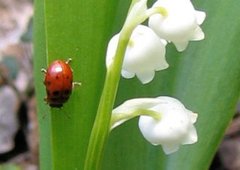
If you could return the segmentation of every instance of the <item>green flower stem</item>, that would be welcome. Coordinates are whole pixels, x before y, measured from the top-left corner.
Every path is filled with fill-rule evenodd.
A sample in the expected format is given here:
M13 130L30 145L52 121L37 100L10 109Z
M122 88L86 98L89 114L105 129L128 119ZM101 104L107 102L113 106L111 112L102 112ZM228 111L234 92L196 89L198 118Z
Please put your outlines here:
M111 119L111 130L117 126L121 124L126 121L141 115L144 115L149 116L157 120L160 120L161 118L160 114L159 113L152 110L146 109L138 109L131 112L122 113L118 113L114 114L113 112Z
M146 11L146 16L149 17L154 14L161 14L163 16L167 16L168 14L167 10L163 7L153 7L155 8L151 8Z
M109 133L109 129L112 109L114 104L120 78L120 74L123 61L125 52L132 32L135 27L128 27L128 29L123 29L120 34L119 41L115 57L113 62L107 70L107 75L106 75L104 87L96 117L91 134L88 149L84 167L85 170L96 170L100 169L100 166L102 158L105 143Z

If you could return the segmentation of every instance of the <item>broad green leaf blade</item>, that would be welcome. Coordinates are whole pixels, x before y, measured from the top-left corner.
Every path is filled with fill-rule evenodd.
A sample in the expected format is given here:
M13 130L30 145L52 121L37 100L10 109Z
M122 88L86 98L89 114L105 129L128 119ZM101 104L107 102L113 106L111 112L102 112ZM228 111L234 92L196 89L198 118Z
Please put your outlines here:
M44 11L44 1L35 1L34 8L35 6L34 27L34 56L33 60L34 70L34 79L36 95L37 103L38 122L39 126L40 144L39 148L40 150L40 167L43 169L47 169L52 166L51 147L51 141L50 118L48 114L49 114L49 107L44 103L45 91L43 84L43 80L44 74L40 72L42 67L46 66L46 40L44 28L45 28Z
M35 35L36 39L35 58L35 76L37 91L39 111L39 117L41 137L41 169L54 169L58 170L75 169L83 169L84 161L88 144L89 137L96 112L103 83L105 71L105 50L109 36L111 32L115 12L114 7L117 1L93 1L75 0L71 1L59 0L46 0L42 2L37 0L36 5L38 13L36 13L36 30ZM42 81L44 76L39 73L41 67L45 67L54 60L59 59L67 60L69 57L72 58L71 66L74 73L74 80L82 83L81 87L75 87L69 100L62 109L50 109L43 101L45 90ZM38 47L39 44L47 44L42 48ZM41 118L44 112L44 119Z
M207 14L207 18L203 26L206 37L204 41L190 43L188 49L182 53L178 53L172 45L168 46L167 53L167 59L170 65L169 69L157 73L155 80L149 84L145 85L141 85L137 79L129 80L122 80L119 89L117 105L130 98L137 97L147 97L152 96L167 95L175 97L181 100L185 105L189 109L199 113L198 121L196 125L198 130L199 140L196 145L182 146L178 152L169 156L165 156L162 152L161 147L154 147L143 139L138 129L137 120L133 120L119 127L112 132L110 136L110 140L105 156L103 169L125 170L136 169L145 170L149 169L188 170L199 170L208 169L209 166L226 128L232 118L239 94L240 90L240 69L239 65L240 59L240 49L238 45L240 33L240 18L238 17L240 13L240 2L232 0L228 1L199 1L195 2L196 8L204 10Z

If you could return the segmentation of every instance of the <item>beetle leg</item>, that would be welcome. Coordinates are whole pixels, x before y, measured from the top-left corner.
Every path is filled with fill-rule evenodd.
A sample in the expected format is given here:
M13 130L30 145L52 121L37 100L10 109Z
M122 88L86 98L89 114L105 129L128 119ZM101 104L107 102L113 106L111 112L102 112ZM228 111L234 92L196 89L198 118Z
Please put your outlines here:
M44 100L47 105L48 103L47 97L44 97Z
M72 60L72 58L68 58L66 62L64 63L69 64Z
M42 68L41 71L42 72L46 74L47 73L46 69Z
M76 86L81 86L83 84L80 82L73 82L72 84L72 88L74 88Z

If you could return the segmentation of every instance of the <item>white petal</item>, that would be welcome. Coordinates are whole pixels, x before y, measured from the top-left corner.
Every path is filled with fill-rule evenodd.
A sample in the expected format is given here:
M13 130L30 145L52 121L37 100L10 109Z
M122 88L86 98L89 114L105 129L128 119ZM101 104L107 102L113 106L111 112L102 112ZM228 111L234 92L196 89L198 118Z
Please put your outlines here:
M194 31L193 35L190 40L197 41L204 39L205 36L202 30L198 25Z
M158 71L166 69L170 66L169 65L166 61L167 60L162 60L161 62L157 63L155 64L157 64L156 69L156 71Z
M186 49L188 45L188 41L183 41L181 42L173 42L177 49L177 51L181 52L185 50Z
M162 145L163 150L165 154L170 154L175 152L179 150L179 145Z
M206 17L206 13L202 11L196 11L196 14L197 24L200 25L202 24Z
M129 78L127 79L132 78L135 76L135 73L128 72L128 71L123 70L122 69L121 74L124 78Z
M189 112L192 124L193 122L194 124L197 120L198 115L197 114L190 111Z
M189 130L189 132L185 139L182 141L182 144L192 144L197 142L198 138L196 130L194 126L191 126Z
M150 72L137 73L137 76L140 81L144 84L146 84L152 81L154 77L155 73L154 71L148 71Z

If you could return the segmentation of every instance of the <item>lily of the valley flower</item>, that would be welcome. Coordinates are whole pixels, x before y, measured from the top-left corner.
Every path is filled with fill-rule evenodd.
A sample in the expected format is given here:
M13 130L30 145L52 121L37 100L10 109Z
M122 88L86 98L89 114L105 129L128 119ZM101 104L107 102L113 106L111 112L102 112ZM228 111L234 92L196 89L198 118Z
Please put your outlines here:
M163 151L167 154L173 153L178 150L181 144L192 144L197 142L197 133L195 128L193 124L197 121L197 115L191 111L185 108L183 104L176 99L171 97L163 96L156 98L152 98L132 99L125 102L121 105L113 110L112 116L112 120L111 124L113 128L132 118L140 115L139 122L139 127L145 139L154 145L162 145Z
M168 64L165 58L165 49L166 41L160 38L149 28L142 25L138 25L134 30L129 41L124 58L122 69L121 73L123 77L128 78L132 78L136 75L140 81L144 84L150 82L154 77L156 71L162 70L167 68ZM119 39L119 34L116 34L110 41L108 45L106 61L107 68L110 66L114 58L117 46Z
M190 0L159 0L152 6L155 7L160 7L158 6L165 8L167 12L167 16L165 16L157 14L152 15L149 19L149 27L153 29L160 37L169 41L173 42L176 47L178 51L182 51L186 49L188 42L192 40L195 41L204 39L204 34L200 27L199 27L203 22L206 16L205 12L195 10Z

